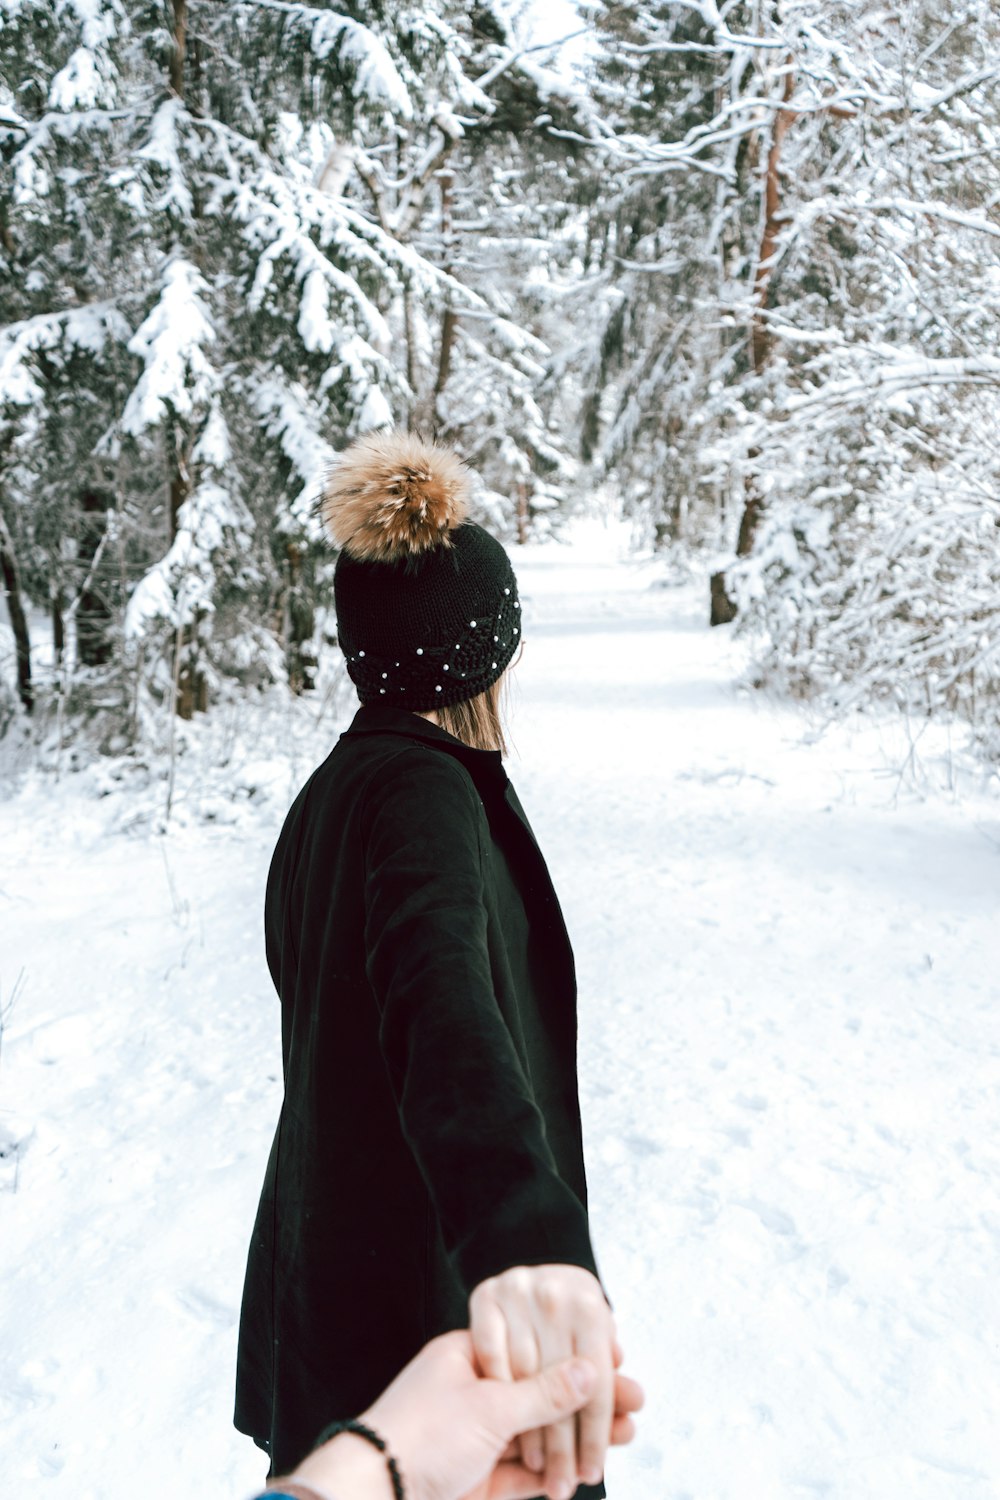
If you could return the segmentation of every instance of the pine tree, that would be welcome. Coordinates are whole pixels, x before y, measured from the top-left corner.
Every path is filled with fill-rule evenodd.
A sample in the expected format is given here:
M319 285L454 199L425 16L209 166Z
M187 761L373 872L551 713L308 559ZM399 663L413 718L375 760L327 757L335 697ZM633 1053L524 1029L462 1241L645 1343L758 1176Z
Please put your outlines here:
M7 184L0 198L4 315L0 404L7 439L0 494L21 587L33 601L49 595L57 643L64 639L74 695L136 705L135 674L186 716L205 705L226 674L259 681L272 674L277 635L293 687L309 686L316 661L317 603L328 590L331 559L315 515L322 475L339 447L358 431L396 421L420 425L455 441L484 471L483 513L505 529L529 489L546 505L545 478L565 464L534 394L544 381L546 345L519 322L529 305L497 285L489 232L503 216L515 239L534 229L523 196L502 192L527 118L580 127L580 103L514 53L504 18L483 6L470 15L449 1L395 14L373 4L347 16L321 5L249 0L222 6L199 0L51 8L37 0L11 0L0 29L0 99ZM488 225L471 256L465 222L453 220L456 179L460 212ZM472 80L486 72L490 94Z

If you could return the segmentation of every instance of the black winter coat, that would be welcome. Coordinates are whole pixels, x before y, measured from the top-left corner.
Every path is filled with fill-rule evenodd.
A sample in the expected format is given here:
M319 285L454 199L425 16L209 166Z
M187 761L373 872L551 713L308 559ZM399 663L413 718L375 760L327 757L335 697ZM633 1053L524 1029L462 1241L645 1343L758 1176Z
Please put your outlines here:
M546 865L498 753L473 750L442 729L404 709L366 705L296 798L279 837L268 878L265 914L267 960L281 1000L284 1098L250 1247L240 1326L235 1424L269 1448L275 1473L286 1472L308 1451L324 1425L364 1410L430 1336L468 1324L468 1293L485 1278L518 1264L569 1263L597 1272L589 1236L576 1071L576 992L572 950ZM603 1486L583 1487L578 1496L602 1496Z

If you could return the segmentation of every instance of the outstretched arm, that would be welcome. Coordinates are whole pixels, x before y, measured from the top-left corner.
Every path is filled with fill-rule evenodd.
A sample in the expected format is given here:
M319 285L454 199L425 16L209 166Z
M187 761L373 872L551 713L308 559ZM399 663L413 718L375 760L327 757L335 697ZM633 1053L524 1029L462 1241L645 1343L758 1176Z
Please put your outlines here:
M612 1431L615 1325L597 1276L584 1207L556 1171L542 1120L495 995L488 950L484 882L485 814L470 779L459 765L438 752L416 749L399 753L371 784L362 819L366 853L366 943L368 974L381 1011L380 1038L403 1129L434 1202L447 1249L470 1296L470 1331L484 1374L507 1380L530 1376L554 1361L584 1354L597 1369L595 1389L579 1419L567 1419L523 1439L522 1452L554 1496L571 1495L579 1477L599 1480Z
M597 1273L583 1206L556 1170L540 1115L495 994L487 942L482 846L488 828L479 798L464 768L441 752L415 746L395 756L368 787L362 817L366 864L365 887L367 973L380 1009L380 1041L403 1130L431 1194L449 1254L467 1291L514 1265L566 1263Z

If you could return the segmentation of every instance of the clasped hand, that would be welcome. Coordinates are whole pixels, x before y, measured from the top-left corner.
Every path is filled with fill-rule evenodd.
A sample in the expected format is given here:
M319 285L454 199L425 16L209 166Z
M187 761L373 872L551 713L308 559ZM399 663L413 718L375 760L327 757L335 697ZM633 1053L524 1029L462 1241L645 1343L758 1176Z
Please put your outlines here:
M484 1375L506 1382L536 1375L540 1370L579 1355L588 1360L596 1370L596 1384L582 1410L546 1427L525 1433L520 1439L520 1456L525 1467L540 1476L539 1485L552 1500L568 1500L580 1482L597 1483L603 1475L606 1450L612 1441L615 1416L615 1372L622 1358L611 1310L595 1275L574 1265L552 1264L533 1267L514 1267L477 1285L470 1299L470 1332L477 1361Z

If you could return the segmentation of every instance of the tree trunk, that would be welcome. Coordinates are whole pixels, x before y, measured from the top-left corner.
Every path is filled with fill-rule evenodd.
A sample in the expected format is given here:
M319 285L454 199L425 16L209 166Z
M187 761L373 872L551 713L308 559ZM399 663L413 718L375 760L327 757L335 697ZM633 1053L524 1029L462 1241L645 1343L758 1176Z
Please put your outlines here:
M100 569L92 566L106 529L107 503L102 496L92 491L85 491L80 500L82 516L78 557L84 581L76 612L76 649L78 662L87 666L99 666L108 662L112 654L110 635L112 612L99 579L90 575L91 571L98 573Z
M738 613L736 604L727 591L725 570L719 570L710 575L710 626L717 626L730 623Z
M744 504L735 553L737 558L750 556L764 511L764 500L758 488L756 470L751 467L744 479ZM738 606L727 590L726 573L724 569L711 574L710 587L710 622L712 626L730 623L738 614ZM748 457L752 465L760 456L760 449L754 448L749 450Z
M760 374L770 353L771 343L765 315L767 309L779 233L787 218L781 211L780 159L784 138L797 113L788 107L794 88L794 78L788 57L782 92L782 107L774 112L765 175L762 231L754 284L754 308L749 331L750 359L754 372ZM750 555L764 511L764 499L758 488L755 473L751 469L744 482L745 498L736 549L736 558ZM710 625L730 623L738 614L738 607L727 588L725 570L719 570L710 577ZM752 450L747 457L752 461L759 456L759 450Z
M403 299L405 337L406 347L406 376L412 399L416 400L417 392L416 330L412 290L408 283L404 288Z
M763 368L770 350L770 339L764 315L767 308L779 233L788 218L781 211L780 160L784 137L797 114L788 107L794 88L794 79L788 58L782 94L782 107L774 112L765 178L763 224L754 284L755 311L751 322L750 339L752 367L757 373Z
M431 410L432 436L438 426L438 398L442 393L449 377L451 357L457 323L457 316L450 302L444 310L442 322L438 369L432 397ZM454 238L452 217L454 180L454 172L448 167L437 172L441 187L441 227L444 252L444 269L448 274L452 273Z
M199 619L195 618L189 625L180 628L177 638L177 649L179 660L176 682L175 710L179 718L191 720L196 712L206 712L208 705L207 680L199 662L200 641L199 634Z
M291 690L296 696L315 687L315 674L318 663L311 644L315 629L315 613L303 582L302 573L303 551L295 542L289 542L287 548L287 580L284 622L288 679Z
M662 487L659 493L656 518L654 525L654 550L660 552L679 542L682 538L687 507L687 497L684 489L678 485L674 465L665 457L662 472ZM674 450L681 436L682 420L678 415L673 415L667 419L665 436L669 446L668 452Z
M173 0L174 27L173 34L173 46L170 53L169 72L169 87L179 99L184 97L184 72L186 49L188 10L187 0Z
M51 614L55 660L57 665L62 665L65 648L65 632L64 615L65 601L61 588L57 588L52 592L51 603Z
M517 483L517 509L516 514L518 543L527 544L530 515L528 501L528 485L522 480Z
M30 641L27 620L22 602L19 577L12 538L4 520L0 516L0 567L16 649L17 677L18 693L23 706L28 713L32 712L34 705L34 692L31 678Z
M13 260L15 253L15 242L9 226L7 206L5 202L0 202L0 245Z
M435 412L437 399L443 391L450 373L450 362L457 321L457 317L452 307L447 307L444 312L442 320L440 352L438 372L434 388Z
M189 720L196 713L207 710L207 680L199 665L200 640L198 616L186 625L179 625L175 639L175 657L178 664L176 675L175 710L179 717ZM184 451L182 430L175 424L168 435L171 446L170 505L170 543L176 539L180 511L191 492L190 455Z
M186 467L181 463L179 452L174 458L170 481L170 544L176 539L180 510L189 495L189 483ZM176 442L177 434L173 432L172 436Z

